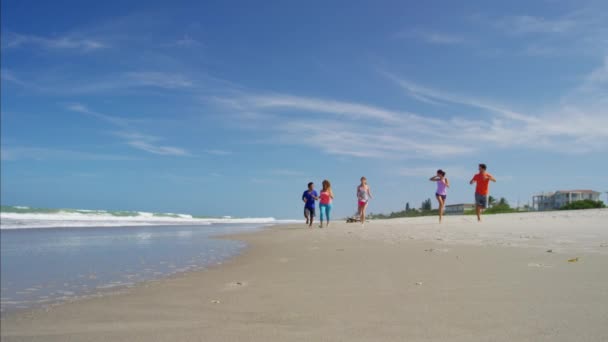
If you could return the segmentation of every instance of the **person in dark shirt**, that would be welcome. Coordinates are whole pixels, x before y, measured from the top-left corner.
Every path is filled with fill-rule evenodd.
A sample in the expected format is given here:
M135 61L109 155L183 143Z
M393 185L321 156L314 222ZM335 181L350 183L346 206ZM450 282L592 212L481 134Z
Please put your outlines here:
M306 219L306 223L312 228L313 222L315 215L315 201L319 199L318 194L314 189L314 182L310 182L308 185L308 189L304 192L302 196L302 200L305 204L304 209L304 215Z

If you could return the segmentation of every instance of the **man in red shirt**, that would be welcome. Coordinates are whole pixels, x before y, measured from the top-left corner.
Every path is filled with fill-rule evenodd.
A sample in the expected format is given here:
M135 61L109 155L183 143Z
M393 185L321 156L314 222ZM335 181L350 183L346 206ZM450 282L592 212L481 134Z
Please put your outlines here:
M476 183L475 198L476 208L476 212L478 221L481 221L481 213L487 206L489 190L489 182L491 181L496 182L496 179L490 174L486 172L487 168L485 164L479 164L479 173L473 176L470 182L470 184Z

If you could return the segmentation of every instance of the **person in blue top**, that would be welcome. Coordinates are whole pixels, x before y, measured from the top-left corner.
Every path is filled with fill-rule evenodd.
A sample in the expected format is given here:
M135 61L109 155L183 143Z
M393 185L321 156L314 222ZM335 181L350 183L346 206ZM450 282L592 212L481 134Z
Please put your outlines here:
M309 182L308 185L308 189L302 194L302 199L305 204L304 211L304 215L306 219L306 223L312 228L313 222L315 215L315 201L319 199L318 194L314 189L314 182Z

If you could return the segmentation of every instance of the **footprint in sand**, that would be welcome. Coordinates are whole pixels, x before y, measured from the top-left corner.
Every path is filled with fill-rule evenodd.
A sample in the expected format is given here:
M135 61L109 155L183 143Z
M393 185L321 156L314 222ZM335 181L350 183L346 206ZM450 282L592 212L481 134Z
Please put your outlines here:
M224 286L224 290L228 291L237 290L244 287L248 286L248 283L244 281L235 281L229 283Z
M528 266L529 267L547 268L549 268L553 267L553 266L540 263L529 263Z
M285 263L289 262L289 259L287 258L280 258L279 261L281 263Z

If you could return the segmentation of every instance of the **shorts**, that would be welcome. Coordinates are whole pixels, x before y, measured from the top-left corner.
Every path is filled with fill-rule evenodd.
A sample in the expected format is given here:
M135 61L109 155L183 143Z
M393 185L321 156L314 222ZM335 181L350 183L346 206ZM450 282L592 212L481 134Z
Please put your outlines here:
M367 205L368 202L364 201L358 201L358 206L361 207L365 207L363 206Z
M438 197L440 197L444 200L442 201L445 201L447 197L447 195L441 195L436 193L437 198Z
M487 208L487 195L483 195L476 193L475 194L475 201L476 205L483 208Z
M304 210L304 215L307 217L315 217L315 208L313 207L314 208L305 207Z

